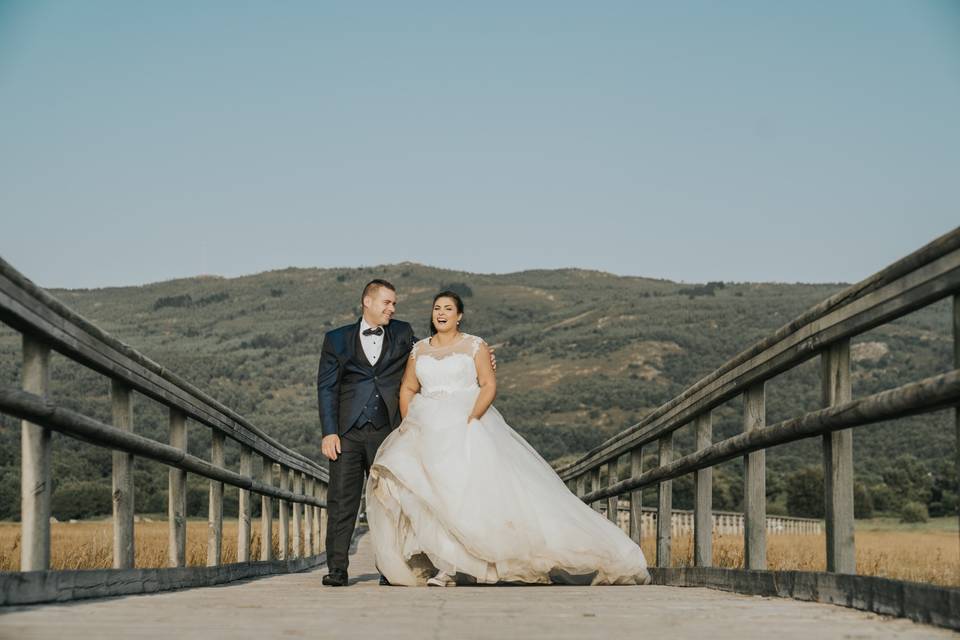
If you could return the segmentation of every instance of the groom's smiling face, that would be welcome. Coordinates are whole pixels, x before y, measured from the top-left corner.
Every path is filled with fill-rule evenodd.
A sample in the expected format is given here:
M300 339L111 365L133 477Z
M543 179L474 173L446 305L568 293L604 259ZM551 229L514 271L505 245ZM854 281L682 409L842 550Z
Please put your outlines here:
M382 285L363 298L363 312L368 323L383 326L387 325L390 321L396 310L396 292Z

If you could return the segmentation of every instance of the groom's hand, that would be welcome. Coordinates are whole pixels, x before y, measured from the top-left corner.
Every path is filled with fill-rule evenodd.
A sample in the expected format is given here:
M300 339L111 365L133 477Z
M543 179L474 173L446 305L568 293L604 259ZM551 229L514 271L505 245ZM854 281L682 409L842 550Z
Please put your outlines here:
M488 349L490 356L491 365L495 373L497 368L496 361L496 357L494 353L495 349L494 347L488 345Z
M321 450L324 456L331 460L336 460L341 451L341 445L339 436L336 434L332 434L323 437L321 444Z

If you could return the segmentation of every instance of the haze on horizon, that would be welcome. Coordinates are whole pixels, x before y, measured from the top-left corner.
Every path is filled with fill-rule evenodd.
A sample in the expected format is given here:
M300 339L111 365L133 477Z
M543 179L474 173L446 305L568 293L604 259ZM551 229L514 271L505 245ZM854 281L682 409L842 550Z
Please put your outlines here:
M127 3L116 0L67 3L0 0L0 211L0 255L43 287L88 288L141 284L209 273L230 277L289 267L353 267L410 262L475 273L506 273L535 269L580 268L684 282L856 282L960 224L960 126L960 5L949 0L770 3L752 0L729 3L504 3L454 7L441 3Z

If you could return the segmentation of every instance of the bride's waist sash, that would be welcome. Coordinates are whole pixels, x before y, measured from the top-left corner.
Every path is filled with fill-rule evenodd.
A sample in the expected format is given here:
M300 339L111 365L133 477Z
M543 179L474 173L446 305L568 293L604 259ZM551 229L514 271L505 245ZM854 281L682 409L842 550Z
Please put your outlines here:
M478 392L480 388L477 384L470 387L432 388L429 390L420 390L419 395L425 398L432 399L444 399L469 396Z

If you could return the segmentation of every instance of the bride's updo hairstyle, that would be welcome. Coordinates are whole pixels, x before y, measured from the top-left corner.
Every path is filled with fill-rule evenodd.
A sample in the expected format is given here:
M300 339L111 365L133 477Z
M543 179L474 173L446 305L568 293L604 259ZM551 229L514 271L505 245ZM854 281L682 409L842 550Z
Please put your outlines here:
M432 309L440 298L449 298L454 300L458 314L464 314L464 305L460 295L453 291L445 290L435 295L431 309L431 316L429 322L431 336L436 334L437 330L433 322L433 316Z

